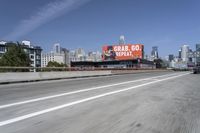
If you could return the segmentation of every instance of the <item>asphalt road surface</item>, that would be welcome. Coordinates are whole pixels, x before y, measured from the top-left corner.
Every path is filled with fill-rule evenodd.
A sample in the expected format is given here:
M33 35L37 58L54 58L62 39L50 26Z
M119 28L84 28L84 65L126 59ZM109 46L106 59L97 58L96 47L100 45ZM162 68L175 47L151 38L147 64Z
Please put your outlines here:
M153 72L155 73L132 74L109 76L78 79L36 82L37 83L29 83L4 85L0 85L0 133L200 133L200 75L195 75L188 72Z

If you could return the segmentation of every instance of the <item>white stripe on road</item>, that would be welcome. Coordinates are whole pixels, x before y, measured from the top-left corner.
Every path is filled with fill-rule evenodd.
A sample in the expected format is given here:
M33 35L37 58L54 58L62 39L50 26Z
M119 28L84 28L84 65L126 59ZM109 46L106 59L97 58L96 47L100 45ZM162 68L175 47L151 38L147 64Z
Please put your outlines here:
M162 77L175 75L177 74L167 74L165 75L152 77L150 78L141 79L132 81L128 81L114 84L106 85L97 87L87 88L89 89L84 89L76 91L75 91L64 93L53 95L39 98L27 100L25 101L12 103L3 105L0 105L0 109L6 108L19 105L25 104L29 103L36 102L49 99L60 97L69 95L73 94L77 94L78 93L91 91L96 90L103 88L105 88L115 86L126 84L131 83L142 81L149 80L157 78L161 78Z
M40 115L54 111L65 108L70 106L75 105L89 101L93 100L107 96L115 94L122 92L128 91L133 89L136 88L141 87L152 84L168 80L176 78L189 74L190 73L187 73L183 74L175 76L170 77L163 79L158 80L150 82L135 86L119 90L106 93L99 95L98 95L91 97L80 100L65 104L51 108L40 111L33 113L18 117L4 121L0 122L0 127L3 126L13 123L20 121Z

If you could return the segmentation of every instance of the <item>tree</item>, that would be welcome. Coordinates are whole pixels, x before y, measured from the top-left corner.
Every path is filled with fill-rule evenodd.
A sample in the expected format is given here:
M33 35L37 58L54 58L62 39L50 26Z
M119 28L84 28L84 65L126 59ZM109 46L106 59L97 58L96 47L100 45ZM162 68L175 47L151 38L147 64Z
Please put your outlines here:
M51 61L49 62L48 63L46 68L48 69L42 69L44 70L42 71L53 71L51 70L56 71L62 71L66 69L64 67L66 67L68 66L62 63L59 63L55 61ZM55 67L54 69L49 69L47 68L50 67ZM60 67L63 67L64 68L61 68ZM57 67L59 67L59 68L56 68Z
M7 45L7 52L4 54L0 60L0 66L8 66L23 67L29 67L31 62L28 55L27 55L22 47L19 43L15 44L17 43L9 43L5 44Z
M62 63L59 63L55 61L50 61L49 63L48 61L47 67L64 67L67 66Z

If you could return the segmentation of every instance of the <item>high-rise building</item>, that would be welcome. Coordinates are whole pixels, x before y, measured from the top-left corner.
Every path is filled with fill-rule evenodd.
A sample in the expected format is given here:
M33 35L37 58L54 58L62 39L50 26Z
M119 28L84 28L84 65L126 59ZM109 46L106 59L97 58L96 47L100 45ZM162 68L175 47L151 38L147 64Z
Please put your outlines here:
M61 53L61 48L59 43L55 43L53 47L53 52L56 53Z
M200 64L200 44L196 44L196 63Z
M196 44L196 51L200 51L200 44Z
M181 49L179 49L178 54L178 58L181 59Z
M174 55L172 54L171 53L168 57L168 59L170 62L174 60Z
M98 51L96 52L89 52L86 60L89 61L101 61L102 59L101 53Z
M119 41L119 45L125 45L125 36L123 35L121 35Z
M187 45L183 45L181 48L181 58L183 62L188 62L189 60L189 46Z
M79 61L85 61L86 59L86 55L84 49L80 48L79 48L75 50L75 56L78 62Z
M153 46L152 48L151 55L152 60L157 59L159 58L158 51L158 47L157 46Z

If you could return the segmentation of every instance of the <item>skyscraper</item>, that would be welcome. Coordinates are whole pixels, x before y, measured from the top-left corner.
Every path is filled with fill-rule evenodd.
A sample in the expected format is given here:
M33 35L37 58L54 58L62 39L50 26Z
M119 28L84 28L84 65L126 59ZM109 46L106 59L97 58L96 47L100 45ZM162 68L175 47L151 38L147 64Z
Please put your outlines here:
M172 54L171 53L168 57L168 59L170 62L174 60L174 55Z
M181 48L178 53L178 58L181 59Z
M188 62L189 58L189 46L187 45L183 45L181 48L181 58L183 62Z
M200 64L200 44L196 44L196 63Z
M119 41L119 45L125 45L125 36L123 35L121 35Z
M59 43L55 43L53 47L53 52L56 53L61 53L61 48Z
M196 51L200 51L200 44L196 44Z
M159 58L158 53L158 47L157 46L153 46L152 48L151 55L152 60L157 59Z

